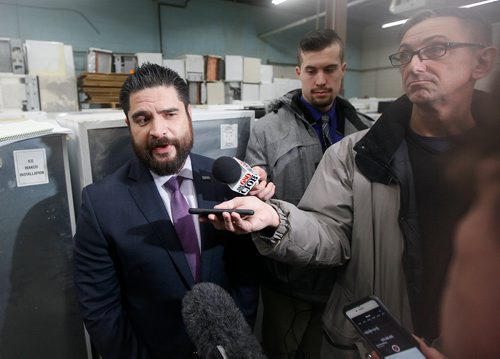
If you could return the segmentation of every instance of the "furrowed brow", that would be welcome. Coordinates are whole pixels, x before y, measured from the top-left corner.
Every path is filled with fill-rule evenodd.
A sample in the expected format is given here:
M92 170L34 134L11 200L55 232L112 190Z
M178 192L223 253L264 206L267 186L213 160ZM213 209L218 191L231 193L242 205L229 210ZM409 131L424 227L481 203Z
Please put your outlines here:
M134 113L131 116L132 119L135 119L142 116L147 116L151 113L148 111L138 111Z

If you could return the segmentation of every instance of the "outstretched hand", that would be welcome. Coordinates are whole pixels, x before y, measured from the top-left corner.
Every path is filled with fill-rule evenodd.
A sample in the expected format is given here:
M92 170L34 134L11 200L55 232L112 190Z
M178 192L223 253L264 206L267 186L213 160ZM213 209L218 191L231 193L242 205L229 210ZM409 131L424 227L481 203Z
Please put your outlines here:
M214 208L229 209L250 209L254 211L254 215L249 215L241 216L237 213L232 213L224 212L221 216L212 214L208 215L208 219L218 230L225 230L239 234L242 234L254 232L261 230L267 227L276 228L279 226L279 218L278 214L273 207L253 196L247 197L235 197L234 199L219 204Z

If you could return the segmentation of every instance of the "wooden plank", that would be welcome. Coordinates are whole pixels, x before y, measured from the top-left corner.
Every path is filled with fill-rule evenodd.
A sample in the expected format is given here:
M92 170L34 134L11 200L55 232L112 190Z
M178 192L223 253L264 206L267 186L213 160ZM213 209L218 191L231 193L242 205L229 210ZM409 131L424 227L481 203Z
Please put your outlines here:
M111 79L119 81L125 81L125 79L129 76L128 74L116 73L93 73L83 72L85 73L80 74L79 78L83 78L99 80L106 79Z
M119 102L113 101L108 101L92 100L88 100L83 103L85 103L98 105L102 105L106 107L117 108L121 108Z
M117 96L97 95L94 95L90 96L89 94L89 100L103 102L119 102L119 97Z
M109 93L107 94L119 95L120 91L120 88L100 87L85 87L81 88L81 90L86 93L91 93L102 94Z
M78 85L81 86L108 87L116 87L121 88L124 82L128 76L127 74L114 74L92 73L82 73L78 78Z
M103 87L120 88L123 86L123 82L109 81L98 81L94 80L88 81L90 80L82 79L84 80L78 82L79 86L99 87Z

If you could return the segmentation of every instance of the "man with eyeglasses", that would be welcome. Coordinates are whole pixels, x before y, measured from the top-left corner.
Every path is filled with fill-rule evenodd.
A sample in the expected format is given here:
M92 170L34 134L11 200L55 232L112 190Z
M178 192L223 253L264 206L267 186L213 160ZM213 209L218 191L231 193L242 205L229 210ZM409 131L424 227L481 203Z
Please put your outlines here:
M256 214L242 218L238 215L225 213L223 218L208 217L215 226L239 233L253 232L253 238L261 253L275 259L299 265L342 266L337 273L337 279L323 317L324 327L322 358L363 358L372 349L366 348L359 335L343 315L342 310L346 305L365 296L376 295L382 300L404 327L431 343L439 337L439 303L451 250L450 240L456 219L464 212L467 204L464 198L447 187L442 177L442 165L452 136L464 136L480 119L475 114L485 95L474 90L475 82L487 75L495 63L496 49L491 46L491 27L469 9L426 10L408 21L402 31L398 53L389 56L391 63L400 69L405 95L394 102L370 129L348 136L327 150L298 206L275 200L263 202L254 197L239 198L220 204L219 208L252 208Z

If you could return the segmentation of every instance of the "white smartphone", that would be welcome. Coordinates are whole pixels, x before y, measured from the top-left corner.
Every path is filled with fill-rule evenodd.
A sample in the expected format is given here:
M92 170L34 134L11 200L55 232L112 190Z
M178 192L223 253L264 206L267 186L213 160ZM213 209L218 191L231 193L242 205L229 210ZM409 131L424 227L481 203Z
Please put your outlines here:
M370 296L355 302L349 305L344 308L344 313L357 330L371 347L381 358L394 359L425 359L425 357L418 348L418 344L409 332L403 328L376 296Z

